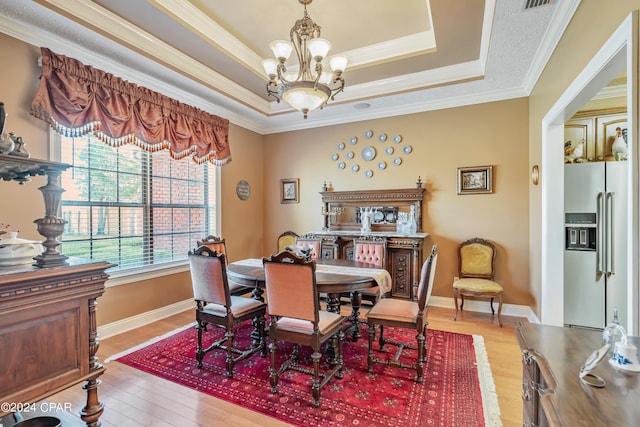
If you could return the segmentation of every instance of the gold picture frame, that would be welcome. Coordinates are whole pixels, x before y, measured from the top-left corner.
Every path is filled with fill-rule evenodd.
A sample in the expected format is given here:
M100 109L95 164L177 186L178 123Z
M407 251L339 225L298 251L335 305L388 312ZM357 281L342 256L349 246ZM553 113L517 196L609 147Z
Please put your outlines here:
M281 204L292 203L299 203L299 178L292 178L290 179L281 179L280 191L281 197Z
M492 174L493 166L478 166L476 167L461 167L457 169L457 194L461 195L466 194L488 194L493 193L493 181Z

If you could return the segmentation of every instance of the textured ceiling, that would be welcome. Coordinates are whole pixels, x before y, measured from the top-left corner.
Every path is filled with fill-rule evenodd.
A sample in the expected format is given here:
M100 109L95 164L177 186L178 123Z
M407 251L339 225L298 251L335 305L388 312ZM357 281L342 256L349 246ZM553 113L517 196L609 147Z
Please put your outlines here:
M296 0L179 1L175 0L3 0L0 4L0 31L29 43L51 49L229 119L233 122L261 133L271 133L504 99L527 96L580 1L576 0L557 1L531 10L524 10L524 0L404 0L391 3L387 0L315 0L307 8L312 19L322 27L322 36L333 44L330 54L346 54L350 64L344 75L346 83L345 91L323 109L311 112L307 120L283 102L278 104L267 98L261 60L270 56L269 43L276 39L288 39L290 27L303 15L303 6Z

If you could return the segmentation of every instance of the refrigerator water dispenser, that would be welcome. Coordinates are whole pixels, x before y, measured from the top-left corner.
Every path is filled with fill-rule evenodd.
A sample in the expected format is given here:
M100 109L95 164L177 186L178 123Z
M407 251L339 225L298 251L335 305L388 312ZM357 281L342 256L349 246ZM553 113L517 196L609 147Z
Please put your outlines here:
M596 213L565 213L565 249L579 251L595 251L597 243L597 234Z

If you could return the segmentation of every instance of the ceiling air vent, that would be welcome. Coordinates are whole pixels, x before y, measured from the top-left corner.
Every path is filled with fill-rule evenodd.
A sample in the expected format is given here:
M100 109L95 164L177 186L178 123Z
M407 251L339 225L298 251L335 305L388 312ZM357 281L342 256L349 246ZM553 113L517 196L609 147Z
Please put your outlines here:
M553 1L551 0L525 0L525 5L524 9L527 10L541 6L543 6L551 3Z

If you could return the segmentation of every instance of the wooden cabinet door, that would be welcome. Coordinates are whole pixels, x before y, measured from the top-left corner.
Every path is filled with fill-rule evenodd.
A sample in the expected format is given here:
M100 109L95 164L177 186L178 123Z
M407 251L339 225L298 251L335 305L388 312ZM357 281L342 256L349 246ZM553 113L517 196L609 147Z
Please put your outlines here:
M602 156L603 159L607 161L615 160L615 159L612 153L612 146L617 134L616 130L619 126L623 132L623 136L626 135L627 126L627 115L626 114L615 114L598 117L596 117L596 145L598 153L598 156Z
M412 293L413 281L413 250L409 249L389 249L387 255L388 269L392 277L392 296L394 297L411 299L413 297Z
M627 124L627 115L626 108L609 108L598 110L588 110L580 111L565 123L565 128L564 133L566 146L570 142L571 147L575 147L582 142L584 145L583 153L580 158L584 161L605 161L614 160L611 147L616 136L616 128L621 127L626 134Z
M580 158L591 161L595 160L596 152L595 136L593 118L582 118L580 119L572 119L566 123L564 132L565 136L565 147L570 144L573 149L583 142L583 153Z

